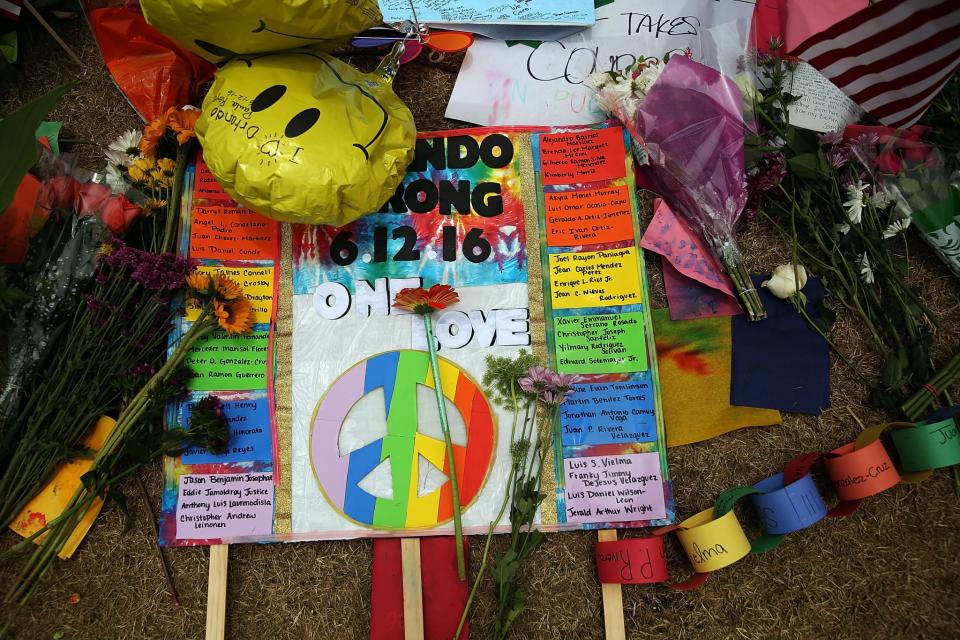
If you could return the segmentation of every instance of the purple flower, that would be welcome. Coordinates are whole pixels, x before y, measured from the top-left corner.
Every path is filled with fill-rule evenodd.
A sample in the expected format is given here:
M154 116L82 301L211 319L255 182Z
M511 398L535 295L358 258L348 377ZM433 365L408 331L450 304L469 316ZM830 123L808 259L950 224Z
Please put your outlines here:
M131 376L152 375L156 371L154 366L149 363L144 363L132 367L127 371L127 375Z
M538 395L547 387L550 373L545 367L535 366L527 370L526 374L518 379L518 384L523 391L530 394Z

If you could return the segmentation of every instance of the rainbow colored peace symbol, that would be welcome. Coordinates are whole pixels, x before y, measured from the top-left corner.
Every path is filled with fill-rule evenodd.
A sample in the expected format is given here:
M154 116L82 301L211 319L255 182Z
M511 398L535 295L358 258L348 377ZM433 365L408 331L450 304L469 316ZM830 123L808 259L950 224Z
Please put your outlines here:
M430 437L418 432L417 385L434 388L428 352L401 350L376 355L356 364L333 383L318 403L312 424L311 461L320 488L332 506L349 519L372 528L391 530L433 527L453 519L450 481L429 493L418 495L419 460L421 456L449 476L449 468L443 440ZM466 508L478 494L484 483L492 462L496 430L492 409L480 387L455 364L440 357L439 366L444 396L456 406L464 420L467 434L467 446L454 445L454 457L458 478L461 507ZM383 387L387 426L387 436L342 455L339 450L339 433L350 410L364 395ZM372 495L357 485L388 457L390 461L393 497L389 499Z

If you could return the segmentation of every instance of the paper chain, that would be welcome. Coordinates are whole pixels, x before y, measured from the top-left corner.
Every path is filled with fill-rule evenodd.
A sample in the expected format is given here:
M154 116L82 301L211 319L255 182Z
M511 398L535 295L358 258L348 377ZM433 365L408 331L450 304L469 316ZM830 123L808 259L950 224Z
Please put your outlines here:
M693 568L693 575L684 581L666 585L677 590L692 590L703 584L713 572L733 564L750 554L762 553L776 548L787 534L805 529L827 517L843 517L854 513L864 499L882 492L900 483L913 483L928 479L934 470L960 464L960 437L958 433L960 404L940 413L940 419L918 423L897 422L869 427L852 442L826 453L817 452L798 455L782 471L751 486L737 486L724 491L712 506L676 524L654 530L653 536L596 543L595 557L600 583L638 584L667 583L668 575L662 537L674 531ZM734 511L735 504L748 495L761 520L764 534L752 541L747 538ZM834 507L828 508L811 475L811 470L818 461L822 463L838 501ZM887 430L899 461L899 471L880 438Z

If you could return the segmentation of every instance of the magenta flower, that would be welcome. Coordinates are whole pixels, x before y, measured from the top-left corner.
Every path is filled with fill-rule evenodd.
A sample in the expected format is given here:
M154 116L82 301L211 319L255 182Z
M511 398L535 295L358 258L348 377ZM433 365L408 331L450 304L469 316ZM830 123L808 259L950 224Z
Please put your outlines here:
M518 384L523 391L530 394L539 395L546 389L549 383L549 378L550 372L545 367L535 366L527 370L526 374L517 380Z

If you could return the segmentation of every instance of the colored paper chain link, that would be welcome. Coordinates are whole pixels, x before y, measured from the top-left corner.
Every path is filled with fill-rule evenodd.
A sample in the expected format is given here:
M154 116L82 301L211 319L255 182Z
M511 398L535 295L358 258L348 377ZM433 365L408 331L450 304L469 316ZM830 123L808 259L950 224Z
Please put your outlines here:
M917 482L927 479L934 470L960 464L960 436L958 432L959 405L935 415L937 419L919 423L895 423L873 426L863 431L856 440L831 451L802 454L789 461L783 471L749 486L738 486L723 491L712 506L674 525L653 530L653 537L631 538L595 544L595 559L600 583L643 584L668 582L668 573L662 538L669 532L675 533L693 568L693 575L686 580L666 585L677 590L692 590L703 584L713 572L731 565L750 554L764 553L777 547L787 534L805 529L827 517L843 517L854 513L864 499L878 494L900 483ZM734 510L735 504L748 496L762 524L764 534L751 541L745 533ZM829 509L810 472L818 462L822 463L838 502ZM899 471L880 437L887 431L899 464Z

